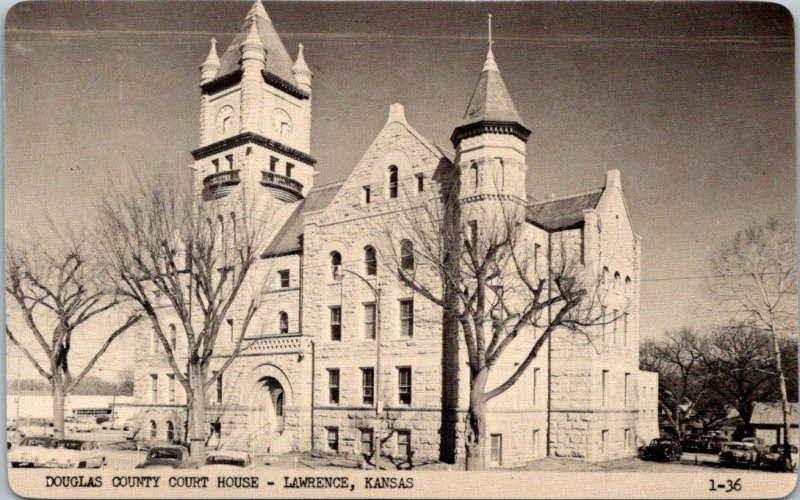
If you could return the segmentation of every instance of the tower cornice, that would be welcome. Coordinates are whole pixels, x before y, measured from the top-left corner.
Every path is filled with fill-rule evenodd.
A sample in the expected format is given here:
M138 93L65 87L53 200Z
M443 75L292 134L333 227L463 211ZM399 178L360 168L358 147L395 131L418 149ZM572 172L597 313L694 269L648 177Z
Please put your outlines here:
M200 86L202 94L212 94L227 89L241 82L242 72L241 68L237 70L204 83ZM310 94L284 79L273 73L266 70L262 70L262 77L267 84L292 96L299 99L308 99Z
M314 165L317 160L308 154L263 136L252 132L245 132L213 143L194 150L191 153L195 161L223 152L232 148L247 144L255 144L266 148L309 165Z
M501 121L483 120L478 122L460 126L455 129L450 139L454 147L457 148L461 140L484 134L502 134L511 135L525 142L531 134L531 130L517 122L511 121Z

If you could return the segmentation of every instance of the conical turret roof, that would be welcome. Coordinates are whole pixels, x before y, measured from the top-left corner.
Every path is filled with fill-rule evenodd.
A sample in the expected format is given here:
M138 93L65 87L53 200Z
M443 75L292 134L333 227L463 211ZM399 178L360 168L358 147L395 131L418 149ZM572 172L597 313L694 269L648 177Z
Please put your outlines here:
M293 60L283 44L274 26L260 0L256 0L239 31L220 59L220 68L217 74L218 78L234 72L241 68L240 61L241 56L240 47L247 38L253 24L255 23L256 31L266 51L266 70L284 80L296 86L297 83L292 73Z
M521 119L514 105L494 58L492 49L490 44L485 62L478 81L462 121L459 127L486 121L497 122L512 122L522 124Z

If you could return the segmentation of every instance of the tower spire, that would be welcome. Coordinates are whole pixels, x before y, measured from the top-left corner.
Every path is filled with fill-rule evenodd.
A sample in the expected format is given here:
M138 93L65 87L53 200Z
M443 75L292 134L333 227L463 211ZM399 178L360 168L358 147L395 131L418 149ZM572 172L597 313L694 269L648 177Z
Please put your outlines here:
M494 58L493 51L492 26L492 14L488 14L488 47L486 59L483 67L482 71L499 71L499 69Z
M260 16L268 20L270 19L263 4L261 0L256 0L247 15L245 19L250 19L251 17Z
M220 60L217 53L216 46L216 38L211 38L211 46L207 57L201 66L201 80L204 82L213 79L220 67Z

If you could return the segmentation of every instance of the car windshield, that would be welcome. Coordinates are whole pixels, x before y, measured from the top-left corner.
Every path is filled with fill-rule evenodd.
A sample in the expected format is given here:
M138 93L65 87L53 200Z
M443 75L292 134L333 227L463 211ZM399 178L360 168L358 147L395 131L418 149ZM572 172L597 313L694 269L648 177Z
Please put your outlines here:
M84 443L83 441L68 441L57 441L54 447L55 448L74 450L81 450Z
M158 448L150 451L148 455L148 459L166 459L181 460L181 454L179 450L175 449L158 449Z
M53 441L51 439L41 438L26 438L21 441L20 446L43 447L47 448L51 446Z
M245 459L226 456L223 456L211 456L207 457L205 461L206 465L227 465L243 467L247 465Z

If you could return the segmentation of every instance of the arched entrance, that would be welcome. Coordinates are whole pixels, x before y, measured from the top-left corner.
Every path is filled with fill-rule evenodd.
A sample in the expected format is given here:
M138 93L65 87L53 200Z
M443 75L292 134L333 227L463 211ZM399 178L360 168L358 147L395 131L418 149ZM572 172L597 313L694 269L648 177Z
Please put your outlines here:
M282 384L275 378L271 376L264 376L258 379L253 395L253 399L250 406L251 410L250 415L249 432L267 435L274 433L282 433L284 429L284 412L286 395Z

